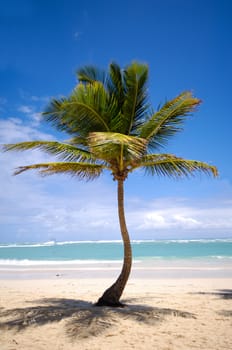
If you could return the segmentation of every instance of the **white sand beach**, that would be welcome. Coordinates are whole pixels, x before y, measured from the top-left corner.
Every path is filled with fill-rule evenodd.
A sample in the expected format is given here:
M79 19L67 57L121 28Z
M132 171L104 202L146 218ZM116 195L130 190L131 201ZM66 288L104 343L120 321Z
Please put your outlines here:
M122 300L127 306L123 308L96 307L92 305L113 280L109 273L105 277L106 268L99 270L94 279L89 270L82 272L82 278L75 276L70 278L54 271L50 277L35 273L33 279L33 270L25 279L25 273L19 272L16 280L1 272L0 289L0 350L7 350L51 350L72 350L76 349L87 350L131 349L184 350L194 349L217 350L232 348L232 288L231 267L227 265L225 269L213 267L212 269L205 267L203 276L200 272L200 268L196 269L199 273L192 276L190 267L184 269L185 273L177 277L178 269L174 269L174 278L170 278L167 273L161 278L163 269L159 270L159 278L150 272L144 275L137 269L132 275L125 290ZM113 273L118 272L113 269ZM214 273L217 277L212 277Z

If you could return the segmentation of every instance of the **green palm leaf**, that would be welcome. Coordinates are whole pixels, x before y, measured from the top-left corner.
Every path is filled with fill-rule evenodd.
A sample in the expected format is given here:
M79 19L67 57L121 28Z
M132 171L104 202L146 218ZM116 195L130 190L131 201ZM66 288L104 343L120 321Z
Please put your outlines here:
M43 163L25 166L18 167L13 175L17 175L28 170L39 170L39 173L44 176L48 175L61 174L67 174L80 179L88 180L92 180L100 176L104 168L103 165L92 164L71 162L59 162L55 163Z
M105 132L107 133L99 132L89 134L89 143L90 149L94 155L98 158L106 160L115 159L121 159L120 163L125 159L129 157L133 159L140 158L142 154L144 154L146 147L146 140L137 137L125 135L119 133L115 133Z
M129 66L128 66L124 72L125 97L125 101L123 107L123 111L124 125L126 128L124 131L125 134L133 133L144 121L146 113L150 107L147 101L148 96L147 95L148 66L134 62Z
M147 173L153 175L173 177L176 178L194 176L198 172L204 173L208 175L212 175L216 177L218 174L216 167L215 167L203 162L192 160L188 160L168 154L153 154L144 156L139 165L139 167L143 167Z
M88 145L87 138L82 136L75 136L70 139L66 141L68 142L67 143L74 146L80 146L84 148L85 149L86 149Z
M116 63L111 63L109 69L109 73L106 88L108 92L109 98L109 103L112 107L110 111L111 119L110 130L113 132L120 132L122 131L124 127L125 119L122 112L125 98L125 90L123 78L123 73L120 68Z
M54 155L65 161L84 161L89 160L95 161L92 154L88 151L84 150L68 144L62 143L55 141L30 141L28 142L23 142L16 144L7 144L3 146L3 150L8 151L21 151L33 149L37 149L42 150L51 155Z
M110 95L115 97L114 98L117 100L118 106L120 108L121 108L124 102L124 97L125 90L124 86L123 77L120 67L115 63L114 62L110 64L109 71L109 77L107 81L107 89Z
M69 98L60 101L54 100L51 103L44 114L49 122L50 122L60 130L64 130L72 134L78 134L86 136L89 132L98 130L101 131L109 131L109 122L110 110L109 106L107 93L101 82L94 82L91 84L79 84Z
M70 127L68 123L65 123L65 117L67 117L68 111L63 108L64 103L68 102L68 98L61 97L60 100L56 99L52 99L49 104L45 110L42 114L44 120L48 122L58 130L60 131L64 131L71 134L73 133L73 131Z
M169 138L177 132L182 130L183 123L187 116L193 112L200 103L200 100L192 96L191 92L184 92L178 96L170 101L166 102L161 109L157 112L146 122L142 125L139 131L139 136L145 138L149 141L149 146L156 148L164 145Z
M78 131L79 133L84 134L88 134L88 132L99 130L100 131L109 131L108 95L104 88L102 84L98 82L94 82L94 83L86 85L80 84L78 86L73 92L68 101L64 101L63 107L68 113L62 120L69 125L74 132Z
M107 78L107 75L104 70L102 70L97 67L91 65L89 66L85 66L77 70L77 77L79 81L79 82L84 83L91 84L97 81L102 83L103 84L104 84Z

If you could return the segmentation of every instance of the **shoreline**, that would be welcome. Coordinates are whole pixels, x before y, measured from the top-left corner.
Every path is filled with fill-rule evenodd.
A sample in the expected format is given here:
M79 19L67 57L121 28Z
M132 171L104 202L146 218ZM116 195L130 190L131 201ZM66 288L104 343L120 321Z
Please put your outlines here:
M136 279L141 278L147 279L154 278L162 278L160 279L170 278L232 278L232 259L148 259L143 260L134 260L132 268L131 277ZM27 263L26 265L0 265L0 280L7 279L48 279L61 277L65 279L76 278L84 279L111 278L116 278L121 270L122 262L116 261L104 261L100 262L93 261L69 262L69 264L61 262L48 265L44 264L40 265Z

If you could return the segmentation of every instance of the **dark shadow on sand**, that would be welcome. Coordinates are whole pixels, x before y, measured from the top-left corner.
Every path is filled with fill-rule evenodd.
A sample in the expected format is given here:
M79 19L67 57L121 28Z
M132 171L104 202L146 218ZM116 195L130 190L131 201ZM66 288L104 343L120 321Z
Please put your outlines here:
M0 325L0 329L12 329L16 331L21 331L33 326L40 326L54 322L58 322L62 320L66 319L65 330L67 335L72 338L78 338L82 339L98 335L122 321L128 319L132 319L133 321L152 325L162 321L168 316L191 318L197 318L194 314L184 311L174 309L153 307L139 304L127 304L124 308L102 307L98 307L87 301L59 298L46 298L40 300L32 301L37 305L20 308L0 310ZM127 300L128 303L137 300ZM1 321L3 317L5 321Z
M222 297L224 299L232 299L232 289L220 289L218 292L221 298Z
M218 290L211 292L199 292L193 294L208 295L213 295L223 299L232 299L232 289L218 289Z
M218 313L218 314L223 316L226 317L232 317L232 310L223 310L219 312Z

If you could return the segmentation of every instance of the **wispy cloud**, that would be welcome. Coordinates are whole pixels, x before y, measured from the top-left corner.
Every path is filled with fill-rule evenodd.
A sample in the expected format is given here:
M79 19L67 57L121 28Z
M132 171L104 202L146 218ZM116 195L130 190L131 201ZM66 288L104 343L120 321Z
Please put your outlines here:
M51 97L49 96L40 96L34 95L29 92L22 89L19 89L19 94L22 99L28 103L30 103L30 101L34 102L38 102L43 104L48 102L49 101Z
M37 112L35 107L34 106L26 105L22 105L18 107L18 111L24 114L28 117L32 119L31 120L34 124L34 126L36 126L41 122L42 118L42 114L41 112Z
M33 112L31 115L32 118L35 123L35 124L39 124L42 120L42 113L40 112Z
M30 106L26 105L22 105L18 107L18 111L26 114L29 114L33 112L33 108Z
M32 125L34 124L28 124L30 123L24 124L21 118L10 118L8 119L0 120L0 143L4 144L5 143L11 143L24 141L28 141L34 139L53 139L52 135L39 130Z
M0 95L0 111L4 111L5 107L7 103L7 99L5 97L1 97Z
M1 218L2 225L13 226L15 236L21 240L47 240L54 238L58 240L103 239L120 239L120 233L117 214L116 187L114 183L111 184L103 179L93 183L82 183L63 176L56 176L42 179L34 174L30 173L17 177L9 178L9 173L4 176L5 170L0 176L1 181L4 185L5 192L1 194L0 206L4 205ZM157 198L155 204L149 202L145 205L142 197L135 206L128 205L126 209L126 215L131 238L138 239L148 238L152 239L166 237L173 238L215 236L225 235L232 231L232 203L229 204L221 200L216 207L207 208L203 202L196 204L190 200L186 200L185 204L178 203L178 198L169 198L163 207L164 198ZM27 162L41 161L42 155L34 153L27 157ZM16 163L15 159L8 158L10 164ZM131 201L128 196L126 203Z
M40 123L42 119L42 112L40 111L44 109L44 105L48 103L51 98L50 96L41 96L33 95L21 89L20 88L19 93L21 98L24 102L25 103L19 106L18 105L17 111L23 114L28 118L30 118L33 123L34 126L38 126Z
M7 103L7 99L5 97L1 97L0 95L0 105L3 105Z
M132 224L137 231L148 231L152 232L152 230L169 230L172 234L178 232L183 235L183 233L190 230L198 232L204 233L204 230L211 231L212 235L217 230L221 230L222 233L228 230L232 230L232 204L228 205L227 201L221 199L216 206L209 201L206 207L203 200L199 200L197 204L190 200L186 200L185 205L181 204L178 205L178 198L173 198L168 202L166 204L164 208L162 205L162 199L157 199L156 201L160 209L152 208L152 204L147 205L141 212L140 210L128 213L133 217Z
M81 36L82 36L82 32L78 31L77 30L74 34L74 39L76 40L80 40Z
M29 97L32 99L31 100L35 102L44 102L42 103L46 102L45 103L49 102L50 98L49 96L38 96L33 95Z

